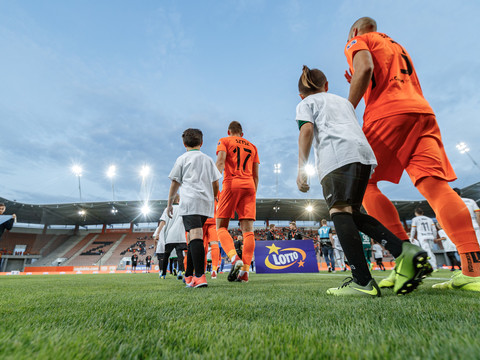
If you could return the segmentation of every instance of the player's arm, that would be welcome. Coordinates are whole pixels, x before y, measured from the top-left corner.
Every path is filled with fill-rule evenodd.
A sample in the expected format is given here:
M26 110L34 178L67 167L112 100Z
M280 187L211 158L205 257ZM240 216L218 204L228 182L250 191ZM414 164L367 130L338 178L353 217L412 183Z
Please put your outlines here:
M410 235L410 240L414 239L415 238L416 230L416 225L412 222L411 230Z
M480 210L475 210L476 220L480 227Z
M220 173L223 173L225 166L227 152L220 150L217 154L216 166Z
M180 183L174 180L172 180L171 185L169 190L169 194L167 208L167 214L171 219L173 215L173 203L175 196L177 193L181 185Z
M216 199L218 195L219 189L219 181L217 180L213 182L212 181L212 185L214 197Z
M435 225L432 220L431 229L432 227L432 232L434 236L434 240L435 239L438 237L438 233Z
M301 126L300 131L298 143L299 150L298 165L297 185L299 190L302 192L306 192L309 190L308 179L308 175L306 174L305 167L308 161L309 156L314 134L314 126L312 122L307 122Z
M350 81L350 88L348 100L352 103L355 109L368 88L371 80L374 68L373 60L371 54L368 50L360 50L354 55L353 62L353 67L354 71Z
M253 164L252 170L252 174L255 185L255 191L257 191L259 178L259 164L255 162Z

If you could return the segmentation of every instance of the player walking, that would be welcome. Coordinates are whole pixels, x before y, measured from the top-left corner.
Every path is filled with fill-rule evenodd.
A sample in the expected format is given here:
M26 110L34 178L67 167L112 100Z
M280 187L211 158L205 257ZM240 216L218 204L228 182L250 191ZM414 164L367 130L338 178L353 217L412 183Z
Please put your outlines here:
M376 21L366 16L357 20L351 27L345 52L351 73L346 72L345 76L350 83L349 101L356 107L363 96L366 104L364 116L363 130L377 158L378 166L372 176L366 189L363 204L368 213L378 219L402 240L408 240L408 236L403 228L394 205L381 193L376 183L383 180L398 183L405 169L415 186L427 200L460 253L463 273L455 274L453 279L440 287L480 291L480 248L476 238L467 209L460 198L449 185L456 177L445 152L433 110L423 96L419 81L410 56L402 46L385 34L377 32ZM384 245L394 257L400 256L401 248L390 243Z
M415 209L415 216L412 220L410 237L410 241L416 238L418 242L420 247L426 251L429 257L429 262L434 270L437 270L437 263L435 255L432 250L432 243L437 237L437 231L434 222L429 218L425 216L423 210L419 207Z
M335 272L335 263L333 243L333 232L332 228L327 225L327 220L322 218L321 223L322 226L318 229L318 240L320 244L322 253L328 268L328 272Z
M374 218L360 212L364 192L373 169L376 164L375 157L358 123L352 104L347 100L336 95L328 94L328 83L324 74L318 69L311 70L304 65L298 86L302 101L298 105L296 119L300 129L299 142L299 156L297 184L300 191L307 192L310 188L305 167L308 161L312 143L315 139L314 147L317 169L327 205L339 239L352 271L353 278L347 280L338 288L328 289L327 294L339 296L380 296L380 290L371 275L364 256L359 231L371 236L378 242L389 243L402 250L398 262L403 264L399 269L394 290L398 294L405 294L416 288L427 271L431 269L426 260L426 252L411 243L404 243Z
M256 194L258 183L259 159L257 149L252 143L244 138L241 123L234 121L229 124L228 131L228 136L220 139L217 146L217 169L224 174L222 190L219 200L216 214L217 218L216 223L218 237L224 250L231 261L232 267L228 276L228 281L234 281L238 278L241 282L248 282L248 273L253 256L255 245L255 239L253 229L253 224L256 217ZM238 215L240 226L244 240L242 259L237 253L234 246L233 240L228 231L229 220L234 217L235 211Z

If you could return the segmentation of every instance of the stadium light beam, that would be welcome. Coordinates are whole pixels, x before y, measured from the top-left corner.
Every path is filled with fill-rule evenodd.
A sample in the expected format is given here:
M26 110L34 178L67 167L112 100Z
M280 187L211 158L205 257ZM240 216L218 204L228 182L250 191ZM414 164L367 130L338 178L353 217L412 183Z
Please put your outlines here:
M461 142L456 145L457 150L462 154L466 154L470 159L476 167L480 169L480 167L479 165L469 153L470 152L470 148L468 146L465 142Z
M306 164L308 165L305 165L305 171L308 177L309 175L309 177L315 175L316 171L314 166L310 164Z
M147 216L151 211L151 210L148 204L145 204L141 209L141 213L145 216Z
M312 213L314 211L314 207L311 205L307 205L305 209L306 209L307 212Z
M145 179L150 173L150 167L146 165L142 166L142 167L140 171L140 177L141 175L142 179Z

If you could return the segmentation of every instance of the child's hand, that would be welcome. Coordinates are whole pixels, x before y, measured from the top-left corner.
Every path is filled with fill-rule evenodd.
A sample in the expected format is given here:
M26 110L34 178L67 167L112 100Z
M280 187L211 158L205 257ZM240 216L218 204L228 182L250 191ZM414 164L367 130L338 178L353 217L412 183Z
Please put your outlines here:
M169 217L170 218L174 217L173 216L173 207L172 205L168 205L167 208L167 214Z
M351 83L352 75L350 71L348 70L346 70L344 75L348 83Z
M307 174L306 174L305 170L301 169L299 169L297 179L297 186L300 191L305 193L309 191L308 178Z

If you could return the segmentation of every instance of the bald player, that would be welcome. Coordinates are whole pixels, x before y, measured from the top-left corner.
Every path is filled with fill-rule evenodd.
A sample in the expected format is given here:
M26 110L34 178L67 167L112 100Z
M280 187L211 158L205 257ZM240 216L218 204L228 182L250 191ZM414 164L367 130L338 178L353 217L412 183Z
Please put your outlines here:
M364 198L363 205L369 214L376 218L402 240L408 240L408 236L404 230L395 207L380 191L377 186L378 181L388 181L398 183L404 170L406 170L414 185L427 200L449 236L455 244L461 257L462 273L456 273L449 282L434 285L435 288L461 289L480 292L480 250L467 208L460 198L447 183L455 180L456 176L444 150L439 128L433 110L423 96L417 75L410 56L402 46L385 34L377 32L377 25L374 19L364 17L357 20L352 26L349 33L345 53L350 69L345 75L350 84L349 100L355 108L364 96L365 106L363 130L377 158L378 165L368 184ZM384 246L396 257L400 256L401 250L396 243L388 243ZM386 285L393 286L396 277L390 276Z

